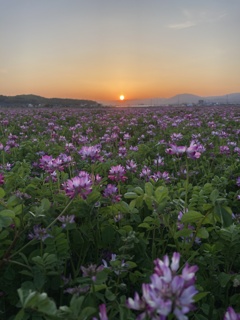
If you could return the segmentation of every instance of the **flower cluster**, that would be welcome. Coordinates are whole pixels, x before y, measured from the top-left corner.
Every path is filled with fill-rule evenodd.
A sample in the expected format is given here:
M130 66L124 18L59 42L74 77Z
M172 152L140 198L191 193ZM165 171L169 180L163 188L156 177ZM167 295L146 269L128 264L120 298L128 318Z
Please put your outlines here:
M130 298L127 299L127 307L134 310L142 311L138 318L141 320L147 318L155 320L160 319L165 320L169 314L174 314L177 319L185 320L189 319L184 315L194 309L193 302L194 302L193 298L197 291L194 284L196 279L195 274L199 267L195 266L190 267L187 263L179 276L177 272L179 268L180 258L180 253L175 252L170 263L168 255L164 256L163 260L157 259L154 262L155 266L153 275L151 276L151 280L150 284L142 283L142 297L135 293L134 299Z
M229 307L226 312L224 316L224 320L240 320L240 313L236 313L234 309L231 307Z
M32 239L44 241L45 240L49 237L51 237L51 235L49 234L47 229L40 227L42 226L36 225L33 227L33 231L31 234L30 232L28 236L32 241Z
M92 182L88 173L84 171L80 171L78 176L73 177L72 179L68 179L64 184L63 182L63 187L65 192L68 197L73 198L77 195L79 195L84 199L86 199L89 193L90 194L92 190Z
M103 193L103 197L108 198L110 198L111 199L113 203L119 202L121 200L121 196L118 192L118 188L114 185L110 184L108 184L105 189Z
M96 277L97 273L101 272L104 268L104 266L102 265L98 266L98 267L94 264L90 264L87 268L83 266L80 267L82 272L83 272L83 277L89 277L93 280L91 281L96 281Z
M131 172L134 173L137 171L137 164L132 160L127 160L126 163L126 169Z
M51 174L53 173L57 170L59 171L63 171L65 166L69 166L72 162L72 160L71 156L67 156L66 154L60 154L57 158L53 158L53 157L48 155L44 155L41 157L39 167L45 171Z
M78 153L82 158L84 160L91 160L89 161L93 163L97 161L103 162L103 158L100 153L100 146L98 145L94 146L83 146L79 152Z
M125 168L121 165L116 165L118 166L113 166L110 168L108 178L113 181L120 182L120 181L125 182L127 179L126 175L125 177L126 172Z
M197 144L194 140L191 142L189 147L183 146L178 146L174 144L170 144L170 148L166 149L166 153L172 155L180 156L186 153L188 157L192 159L196 159L200 158L201 154L201 152L205 150L205 149L201 144Z
M68 225L66 224L73 224L75 222L74 218L75 220L75 215L65 215L67 216L62 216L58 217L58 219L61 223L62 221L62 228L64 228Z

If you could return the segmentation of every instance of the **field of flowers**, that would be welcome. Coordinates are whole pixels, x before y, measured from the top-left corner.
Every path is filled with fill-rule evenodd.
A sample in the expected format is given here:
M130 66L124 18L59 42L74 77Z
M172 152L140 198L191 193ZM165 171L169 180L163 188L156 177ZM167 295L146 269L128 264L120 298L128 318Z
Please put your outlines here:
M4 109L0 110L0 320L51 319L79 320L188 319L240 319L240 234L240 108L234 107L216 108L188 108L110 109Z

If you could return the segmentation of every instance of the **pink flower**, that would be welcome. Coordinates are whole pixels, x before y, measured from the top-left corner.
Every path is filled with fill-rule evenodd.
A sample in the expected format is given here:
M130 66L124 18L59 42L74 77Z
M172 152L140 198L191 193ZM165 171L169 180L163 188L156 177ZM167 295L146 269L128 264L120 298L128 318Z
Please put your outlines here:
M177 319L187 319L185 314L194 309L193 302L194 302L193 298L197 291L195 287L195 279L196 281L195 273L199 268L196 266L189 267L187 264L183 269L182 274L177 274L180 262L180 254L176 252L172 256L171 264L168 255L164 256L163 260L157 259L154 262L155 266L154 270L154 274L150 277L151 281L149 284L143 283L142 288L142 297L140 298L139 294L135 293L134 299L130 298L127 299L127 307L131 309L142 311L138 318L139 319L146 319L144 318L166 320L169 314L174 314Z
M86 199L88 194L90 194L92 190L92 182L88 173L84 171L81 171L78 176L75 177L66 181L63 185L63 187L67 196L71 198L73 198L77 195L79 195L84 199Z
M113 203L119 202L121 199L121 195L118 194L118 189L115 185L109 184L108 184L103 193L103 195L106 199L107 198L111 199Z
M139 176L141 177L139 178L145 178L147 182L149 180L151 173L151 169L146 166L145 165L142 169L142 171L141 171Z
M121 165L116 165L118 166L112 166L109 172L108 178L113 181L119 182L120 181L125 182L127 179L126 175L125 177L126 172L125 168Z
M4 183L4 176L1 172L0 174L0 185L3 185Z
M104 265L101 265L97 267L95 264L90 264L87 268L83 266L80 267L80 269L81 269L83 273L83 277L89 277L93 280L91 281L96 281L96 277L97 273L101 272L104 268Z
M106 306L105 304L101 304L100 306L99 304L99 316L100 318L98 319L103 320L108 320L107 312L106 310ZM97 320L97 318L95 317L91 320Z
M170 146L171 148L166 149L166 153L171 154L169 155L174 155L181 156L184 152L185 154L186 148L185 146L179 146L172 144L170 144Z
M127 160L126 163L126 169L131 172L136 172L137 168L137 164L132 160Z
M232 307L228 307L228 308L224 316L224 320L240 320L240 314L235 312L235 311Z
M79 152L78 153L82 158L84 160L88 159L93 163L97 161L103 162L103 158L100 154L100 146L96 145L97 146L83 146Z

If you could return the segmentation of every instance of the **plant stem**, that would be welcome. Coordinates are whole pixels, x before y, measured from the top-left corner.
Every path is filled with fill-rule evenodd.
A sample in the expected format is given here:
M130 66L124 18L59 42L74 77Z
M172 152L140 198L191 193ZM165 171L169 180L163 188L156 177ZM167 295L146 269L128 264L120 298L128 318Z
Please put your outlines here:
M74 199L75 198L72 198L60 214L46 227L46 231L48 229L57 222L58 218L62 216L69 207L70 206ZM14 257L14 256L18 254L31 244L35 241L37 240L35 239L30 240L25 246L24 246L14 253L9 257L10 259Z

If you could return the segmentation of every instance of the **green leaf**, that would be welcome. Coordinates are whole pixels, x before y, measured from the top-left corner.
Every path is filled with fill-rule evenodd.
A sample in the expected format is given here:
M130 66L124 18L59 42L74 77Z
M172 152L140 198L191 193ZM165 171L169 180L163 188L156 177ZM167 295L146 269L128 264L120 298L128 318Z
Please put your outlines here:
M136 204L136 200L135 199L131 201L129 205L129 207L131 210L132 213L135 208ZM139 212L138 211L136 208L137 211L135 212Z
M182 217L181 222L186 223L195 223L200 219L204 218L204 216L200 213L196 211L189 211L185 213L184 214Z
M24 309L21 309L14 318L14 320L22 320L25 314L25 313Z
M210 292L206 291L208 292L203 292L197 293L194 297L194 301L197 302L207 296Z
M151 228L149 224L144 222L140 224L139 223L138 228L142 228L149 229Z
M2 199L5 195L6 194L3 188L0 188L0 199Z
M174 236L175 239L181 237L189 237L193 232L194 231L188 228L184 228L184 229L177 231Z
M226 287L226 286L233 276L233 275L222 272L218 275L218 279L220 283L221 287L224 287L222 288Z
M122 213L129 213L131 211L128 204L126 202L122 201L120 201L120 202L116 204L116 208Z
M209 236L209 234L206 228L203 227L199 229L196 235L199 239L200 238L207 239Z
M77 297L75 296L77 295L73 295L73 296L70 302L70 308L72 312L76 317L79 316L80 313L82 309L82 305L84 300L84 297L83 296Z
M110 301L114 301L116 299L116 295L111 291L108 289L107 289L105 293L105 295L106 299Z
M96 191L94 191L88 195L87 200L86 199L87 204L91 204L96 203L99 199L101 195L100 192L99 192L95 190Z
M13 207L19 203L19 199L14 195L10 197L7 202L7 206L9 207Z
M7 230L3 230L0 234L0 240L2 240L6 238L8 238L6 237L10 234L9 233Z
M230 208L226 206L224 206L216 205L214 211L218 217L219 217L221 222L223 226L223 227L227 227L231 225L232 223L232 212Z
M134 192L128 192L124 194L124 198L129 199L134 199L138 197L138 195Z
M41 207L43 211L48 211L50 209L51 205L50 201L47 199L45 198L41 200Z
M153 185L149 182L148 181L145 185L145 192L150 198L153 194Z
M154 193L158 204L162 203L165 199L166 201L168 197L168 188L164 187L165 186L161 186L157 188Z
M0 216L9 217L14 218L15 216L15 212L11 210L5 209L7 210L3 210L0 212Z
M80 315L79 319L84 319L84 320L95 314L96 310L95 308L91 307L87 307L83 309Z
M94 284L94 291L96 292L101 291L107 288L107 285L105 284Z
M214 205L219 196L219 193L217 189L215 189L211 192L210 196L210 200L211 200Z
M144 193L143 189L140 187L135 187L134 190L138 195L143 195Z
M149 210L152 210L153 209L152 205L153 201L152 197L151 197L146 194L144 196L144 200L146 203Z
M17 206L13 208L14 213L17 215L22 214L23 210L23 208L24 208L22 204L21 204L17 205Z
M5 216L1 216L0 214L0 230L2 230L2 228L5 228L11 225L13 221L12 218Z

